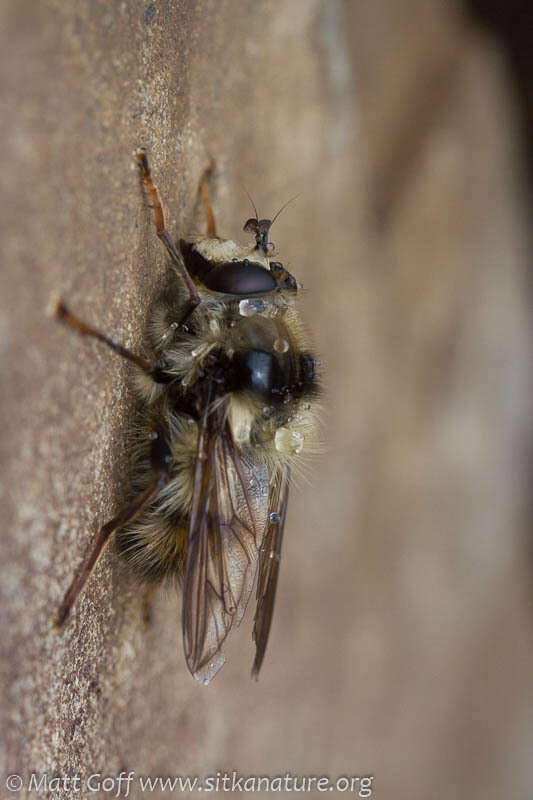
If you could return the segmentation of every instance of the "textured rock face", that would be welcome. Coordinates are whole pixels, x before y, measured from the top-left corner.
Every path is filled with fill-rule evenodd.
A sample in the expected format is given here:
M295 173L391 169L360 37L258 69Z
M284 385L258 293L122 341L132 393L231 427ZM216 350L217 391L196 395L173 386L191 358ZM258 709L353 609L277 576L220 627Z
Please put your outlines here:
M531 637L525 533L529 520L529 301L524 282L528 253L513 110L502 60L493 47L437 2L375 3L307 2L75 2L11 0L0 7L0 58L2 169L0 345L3 359L2 404L2 662L4 773L22 773L27 795L29 773L80 776L82 783L92 774L205 775L237 769L241 775L374 775L375 796L401 799L526 797L528 741L523 694L531 689ZM128 419L133 403L129 369L111 354L55 325L44 314L51 294L60 292L79 314L132 348L139 347L148 306L167 263L131 167L131 151L141 143L148 149L171 229L177 237L202 225L196 190L209 158L215 158L214 203L220 233L238 240L249 209L245 185L263 216L273 214L291 195L302 192L271 231L282 260L306 287L303 309L325 363L324 451L295 486L289 513L275 624L260 682L250 682L250 626L231 637L226 667L207 689L196 685L185 669L180 638L180 602L173 590L158 596L152 628L141 625L142 592L111 551L105 555L63 636L54 635L48 622L96 530L117 511L126 492ZM130 797L143 796L138 782L132 783ZM72 797L64 787L51 796Z

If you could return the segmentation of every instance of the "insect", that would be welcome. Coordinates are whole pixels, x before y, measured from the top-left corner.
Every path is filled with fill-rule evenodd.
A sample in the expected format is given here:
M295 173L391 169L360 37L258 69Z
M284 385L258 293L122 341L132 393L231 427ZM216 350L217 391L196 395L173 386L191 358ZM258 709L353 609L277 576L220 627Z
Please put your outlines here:
M257 677L263 661L272 620L288 496L290 470L313 440L316 428L317 362L307 347L305 333L294 303L299 288L293 276L272 255L275 246L269 241L270 219L249 218L243 228L256 240L248 248L217 236L205 178L199 187L207 219L207 234L175 246L165 227L164 212L144 148L134 154L144 189L152 205L156 230L171 259L167 283L152 309L145 345L149 358L137 355L72 314L62 301L57 302L53 313L62 322L86 336L95 337L133 364L140 408L136 422L135 466L131 502L97 533L90 554L67 591L54 622L62 627L100 556L113 535L119 553L149 586L173 577L182 585L182 628L185 657L190 672L200 682L207 684L225 662L222 646L231 628L241 622L255 582L257 602L253 632L256 650L251 674Z

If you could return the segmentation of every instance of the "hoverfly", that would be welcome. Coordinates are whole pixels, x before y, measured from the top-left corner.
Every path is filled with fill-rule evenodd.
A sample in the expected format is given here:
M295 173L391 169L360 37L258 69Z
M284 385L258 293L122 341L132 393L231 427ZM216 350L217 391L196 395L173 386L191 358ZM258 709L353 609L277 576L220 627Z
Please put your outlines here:
M61 628L112 534L119 553L149 586L168 578L178 578L183 588L182 624L185 658L191 674L206 685L225 662L221 647L233 625L239 625L256 581L257 603L253 633L256 649L252 672L257 677L263 660L272 620L289 486L290 469L314 438L318 387L315 359L307 347L304 330L295 306L298 286L293 276L272 256L273 246L268 237L272 221L254 216L243 227L255 240L250 248L217 237L205 176L200 189L207 220L207 234L175 246L165 227L164 212L144 148L134 154L144 188L152 206L157 234L167 249L171 265L165 287L153 307L145 343L151 358L140 357L73 315L61 300L53 308L57 318L81 334L97 338L136 366L135 383L141 406L135 426L137 440L131 502L98 532L90 556L67 590L55 621Z

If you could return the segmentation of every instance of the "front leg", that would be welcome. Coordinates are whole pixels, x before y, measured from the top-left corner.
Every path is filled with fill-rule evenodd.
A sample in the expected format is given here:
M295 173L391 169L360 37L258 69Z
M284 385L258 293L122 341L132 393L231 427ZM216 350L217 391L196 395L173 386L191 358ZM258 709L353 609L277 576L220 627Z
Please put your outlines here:
M186 267L183 258L173 243L165 227L164 211L157 189L153 182L146 152L143 148L139 148L134 154L145 190L151 201L154 213L154 221L157 234L165 246L179 275L183 280L189 293L189 298L187 303L188 309L184 316L188 316L201 300L196 287Z

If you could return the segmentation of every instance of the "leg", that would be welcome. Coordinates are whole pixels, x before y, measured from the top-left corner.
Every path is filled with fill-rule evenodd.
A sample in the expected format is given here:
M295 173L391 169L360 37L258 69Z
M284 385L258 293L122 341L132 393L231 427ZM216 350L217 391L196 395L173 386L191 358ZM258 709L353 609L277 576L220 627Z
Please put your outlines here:
M154 212L154 220L157 234L167 249L175 267L184 281L189 293L189 304L190 308L189 313L200 303L200 298L196 287L187 270L182 257L174 245L165 227L164 213L157 189L153 182L146 153L142 148L133 153L139 168L141 178L143 182L145 190L151 201Z
M154 584L149 584L146 588L144 594L142 604L143 623L147 626L151 625L153 617L153 599L155 591L155 587Z
M90 336L103 342L121 356L134 363L153 378L157 383L167 383L173 378L164 372L164 362L153 362L136 355L115 341L88 325L72 314L61 300L58 300L55 306L52 310L52 315L61 321L82 334Z
M211 238L216 238L216 228L214 216L211 204L209 198L207 184L214 167L214 162L212 162L204 173L200 186L200 192L206 216L207 226L207 236Z
M167 474L163 472L158 474L151 485L111 521L104 525L95 538L94 544L87 560L79 573L74 579L66 593L54 621L54 626L59 629L63 627L75 602L84 588L86 583L110 539L111 535L118 529L132 522L144 509L156 493L166 481Z

